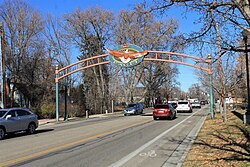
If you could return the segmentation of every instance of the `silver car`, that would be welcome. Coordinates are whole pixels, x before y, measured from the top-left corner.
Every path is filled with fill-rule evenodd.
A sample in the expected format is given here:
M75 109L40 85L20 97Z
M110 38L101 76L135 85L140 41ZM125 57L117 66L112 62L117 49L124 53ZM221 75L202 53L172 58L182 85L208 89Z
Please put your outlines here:
M11 133L22 131L25 131L30 134L34 133L36 129L38 126L38 118L36 114L32 113L29 109L23 108L10 108L8 109L0 109L0 140L4 138L6 134Z

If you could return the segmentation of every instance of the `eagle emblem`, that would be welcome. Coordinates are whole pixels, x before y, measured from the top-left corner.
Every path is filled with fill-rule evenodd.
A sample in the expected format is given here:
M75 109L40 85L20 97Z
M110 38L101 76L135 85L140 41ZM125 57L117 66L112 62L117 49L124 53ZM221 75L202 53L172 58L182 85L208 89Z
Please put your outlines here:
M141 62L145 55L146 56L148 53L148 51L146 50L143 51L141 48L135 45L130 44L126 44L118 47L113 50L109 49L106 49L110 56L110 61L115 64L117 64L124 67L130 67L135 65Z

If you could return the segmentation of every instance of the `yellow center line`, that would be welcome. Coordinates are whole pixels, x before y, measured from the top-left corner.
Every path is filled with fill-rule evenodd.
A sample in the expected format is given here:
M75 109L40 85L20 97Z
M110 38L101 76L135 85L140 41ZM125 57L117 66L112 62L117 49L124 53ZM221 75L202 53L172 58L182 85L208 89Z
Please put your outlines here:
M89 140L95 139L97 138L106 136L111 134L117 132L130 128L136 126L150 122L152 122L152 120L148 120L135 124L133 124L125 128L121 128L119 129L106 132L92 136L79 140L69 143L63 145L48 149L38 152L34 153L18 158L10 160L0 163L0 167L8 166L13 165L19 163L23 161L27 161L27 160L39 157L53 152L61 150L66 148L71 147L78 144L85 142Z

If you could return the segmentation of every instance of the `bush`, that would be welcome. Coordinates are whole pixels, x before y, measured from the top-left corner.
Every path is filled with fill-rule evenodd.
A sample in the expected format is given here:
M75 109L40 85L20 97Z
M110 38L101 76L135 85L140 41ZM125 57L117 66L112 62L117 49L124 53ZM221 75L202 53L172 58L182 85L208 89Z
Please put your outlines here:
M48 119L54 118L56 117L56 113L55 108L56 108L55 104L51 103L47 104L42 104L40 109L39 116L42 118L50 118Z

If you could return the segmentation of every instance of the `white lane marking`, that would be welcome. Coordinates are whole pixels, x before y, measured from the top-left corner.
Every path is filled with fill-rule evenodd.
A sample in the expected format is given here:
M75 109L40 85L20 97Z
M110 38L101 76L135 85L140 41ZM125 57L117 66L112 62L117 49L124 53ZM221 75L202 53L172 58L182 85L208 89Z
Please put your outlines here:
M109 166L110 167L119 167L123 165L135 156L139 154L141 152L146 148L158 140L166 134L184 122L198 112L200 112L200 110L199 110L195 112L180 122L169 129L165 131L150 141L140 147L136 150L132 152L126 156L114 163Z

